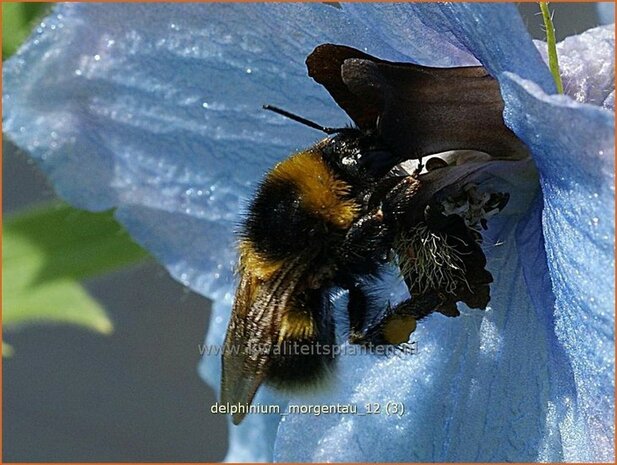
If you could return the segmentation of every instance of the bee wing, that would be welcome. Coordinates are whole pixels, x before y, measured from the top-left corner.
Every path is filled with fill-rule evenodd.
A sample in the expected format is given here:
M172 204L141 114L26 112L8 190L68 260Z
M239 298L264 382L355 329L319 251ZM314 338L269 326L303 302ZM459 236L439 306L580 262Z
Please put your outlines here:
M224 403L250 405L259 387L267 375L269 356L268 352L276 344L282 315L289 304L304 269L296 260L283 267L266 281L262 281L246 270L241 273L241 280L236 292L232 313L225 340L222 361L221 402ZM247 413L238 413L233 416L233 424L239 424Z
M451 150L478 150L496 157L524 157L527 153L525 146L504 124L502 115L504 106L497 81L489 75L483 67L432 68L409 63L397 63L381 60L349 47L329 44L325 44L316 48L306 60L310 76L325 87L335 100L349 115L360 128L367 129L377 128L394 153L403 159L410 159Z

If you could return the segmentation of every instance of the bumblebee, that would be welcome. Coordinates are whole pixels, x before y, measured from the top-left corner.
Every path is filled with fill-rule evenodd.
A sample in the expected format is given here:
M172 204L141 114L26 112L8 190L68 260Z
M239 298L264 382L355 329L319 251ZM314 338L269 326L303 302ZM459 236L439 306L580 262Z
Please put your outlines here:
M337 129L322 127L313 122L274 107L266 108L327 133L328 137L278 163L261 181L238 236L238 283L222 356L221 403L249 405L263 382L281 389L302 389L321 382L334 366L335 331L331 305L331 291L337 287L349 291L349 341L369 345L396 345L406 343L417 322L434 311L455 317L457 302L464 302L473 308L485 308L489 300L489 284L492 279L480 247L479 227L486 227L486 217L506 206L507 193L478 194L470 184L461 192L450 192L445 181L448 164L433 161L428 172L401 173L396 167L408 160L420 160L426 155L453 149L475 149L498 156L502 152L515 153L521 147L501 119L502 102L495 82L481 67L438 69L409 64L385 62L348 47L327 44L318 47L306 60L310 76L325 86L338 104L352 117L356 126ZM412 297L383 311L378 321L367 324L367 316L375 305L362 278L376 275L395 256ZM483 87L489 91L488 104L478 107L474 98L452 92L453 85L473 93ZM473 214L456 210L458 203L474 204ZM232 419L237 425L245 415L241 409ZM445 119L441 111L451 111Z

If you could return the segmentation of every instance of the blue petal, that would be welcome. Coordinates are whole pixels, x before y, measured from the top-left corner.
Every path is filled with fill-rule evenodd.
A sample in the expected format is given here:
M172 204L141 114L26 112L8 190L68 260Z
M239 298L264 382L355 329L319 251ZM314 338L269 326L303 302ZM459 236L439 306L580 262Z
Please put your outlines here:
M614 454L614 254L614 114L595 106L579 104L563 96L547 96L535 84L511 74L505 74L502 80L506 109L506 121L530 147L540 173L544 202L542 218L550 276L555 297L555 320L557 336L564 348L573 369L577 390L577 403L586 428L579 434L586 434L592 452L590 458L596 461L612 461Z

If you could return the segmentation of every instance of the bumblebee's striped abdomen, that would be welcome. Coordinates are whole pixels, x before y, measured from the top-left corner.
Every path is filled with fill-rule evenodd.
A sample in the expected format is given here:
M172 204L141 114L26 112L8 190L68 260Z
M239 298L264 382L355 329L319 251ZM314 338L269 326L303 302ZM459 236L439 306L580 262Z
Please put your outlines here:
M337 231L341 237L357 217L359 209L354 200L349 198L350 186L343 181L337 179L323 160L317 148L296 154L276 165L263 181L250 209L243 231L243 241L251 244L254 251L262 261L274 262L312 251L337 237Z

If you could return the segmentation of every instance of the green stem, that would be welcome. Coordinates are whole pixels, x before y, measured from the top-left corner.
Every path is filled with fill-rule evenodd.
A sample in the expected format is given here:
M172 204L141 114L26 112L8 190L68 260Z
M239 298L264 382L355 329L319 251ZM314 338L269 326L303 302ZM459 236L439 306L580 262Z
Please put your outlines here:
M547 2L539 2L540 10L541 10L546 30L549 64L549 68L555 81L558 93L563 94L563 85L559 69L559 65L556 47L555 31L549 10Z

